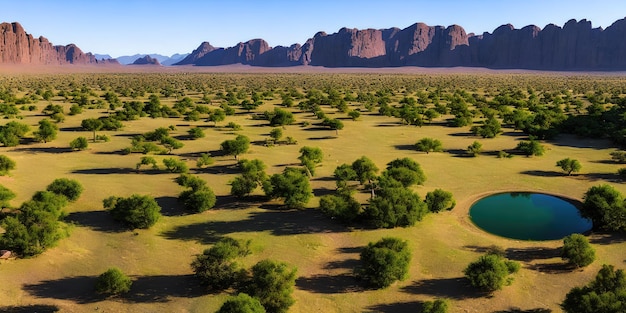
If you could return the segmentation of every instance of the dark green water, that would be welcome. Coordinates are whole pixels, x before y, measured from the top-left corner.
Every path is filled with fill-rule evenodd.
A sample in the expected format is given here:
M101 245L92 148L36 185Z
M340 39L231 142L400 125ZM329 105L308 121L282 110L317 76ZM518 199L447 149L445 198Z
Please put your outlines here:
M592 228L592 222L581 217L577 208L569 202L554 196L536 193L503 193L489 196L474 203L470 209L470 216L475 225L488 232L508 238L526 240L553 240L560 239L573 233L584 233Z

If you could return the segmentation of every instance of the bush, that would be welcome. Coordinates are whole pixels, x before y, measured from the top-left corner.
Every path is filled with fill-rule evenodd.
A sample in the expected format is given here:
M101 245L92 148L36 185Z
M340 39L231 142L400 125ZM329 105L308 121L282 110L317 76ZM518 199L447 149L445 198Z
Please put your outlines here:
M88 146L88 140L84 137L78 137L70 142L70 148L72 148L74 150L85 150Z
M15 161L4 155L0 155L0 175L6 175L10 172L8 171L15 169L16 165Z
M97 293L111 295L117 295L127 293L130 289L132 285L132 280L123 273L120 269L114 267L109 269L98 277L95 287Z
M290 208L299 208L305 205L313 195L308 176L300 169L288 167L280 174L275 174L270 177L269 181L262 186L267 196L274 198L283 198L286 206Z
M175 173L187 173L189 170L185 162L174 158L167 158L162 160L165 166L170 172Z
M508 278L509 275L517 272L520 267L519 263L512 261L510 261L497 254L488 254L480 257L477 261L470 263L464 271L465 277L469 279L472 286L491 292L501 289L504 285L508 285L512 282L512 278Z
M565 313L595 313L599 312L614 313L621 313L626 311L626 274L620 269L616 271L612 265L603 265L594 280L587 285L582 287L574 287L566 295L565 300L561 303L561 307Z
M422 313L447 313L449 309L449 301L447 300L442 299L438 299L434 301L428 301L424 302L423 306Z
M250 252L249 247L250 241L240 241L226 237L221 239L211 248L204 250L203 254L197 256L191 265L196 277L200 279L201 283L211 289L217 291L227 289L233 286L243 278L246 272L233 260L238 257L248 255Z
M419 196L410 189L401 187L388 187L381 190L376 197L369 200L369 205L364 209L363 214L364 219L372 226L378 228L387 228L412 226L426 215L428 211L426 204L421 200Z
M584 267L591 264L595 259L595 251L589 243L588 239L584 236L580 234L572 234L572 235L565 237L563 241L564 245L562 249L562 257L568 260L569 263L574 265L577 267Z
M361 264L357 271L357 275L368 283L376 288L385 288L389 286L397 280L404 280L407 276L411 258L411 254L407 242L397 238L387 237L375 243L370 242L366 248L361 252L360 259Z
M622 194L613 187L609 185L592 186L585 194L582 208L580 210L581 215L592 220L594 228L612 231L622 231L626 230L626 207Z
M153 197L134 194L127 198L113 197L113 196L103 200L103 205L111 214L113 218L123 223L132 229L138 228L142 229L146 229L154 225L160 217L161 208Z
M425 198L425 201L430 212L439 212L445 210L451 210L455 207L456 203L453 197L452 193L445 191L441 189L435 189L434 191L428 192Z
M295 284L297 268L290 269L286 263L269 260L263 260L252 266L252 276L248 284L244 287L242 291L258 299L268 312L282 313L287 312L289 308L295 301L292 296Z
M72 202L77 200L83 192L83 187L78 181L70 179L64 178L60 178L55 180L49 185L48 185L46 190L54 193L59 195L66 196L67 200Z
M218 313L265 313L266 311L259 301L258 299L250 297L250 296L244 293L240 293L236 296L232 296L227 299L217 312Z

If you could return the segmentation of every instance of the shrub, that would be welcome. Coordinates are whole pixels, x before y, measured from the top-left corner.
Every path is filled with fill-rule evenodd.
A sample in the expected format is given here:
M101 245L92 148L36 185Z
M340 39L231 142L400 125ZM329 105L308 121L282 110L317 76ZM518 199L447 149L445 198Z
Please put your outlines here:
M470 263L464 271L465 277L469 279L472 286L491 292L501 289L504 285L508 285L512 282L512 278L508 278L509 275L517 272L520 267L519 263L512 261L510 261L497 254L488 254L480 257L477 261Z
M16 165L15 161L4 155L0 155L0 175L6 175L10 172L8 171L15 169Z
M580 234L572 234L572 235L565 237L563 241L564 243L562 250L562 257L567 260L571 264L575 265L577 267L584 267L591 264L595 259L595 251L589 243L588 239L584 236Z
M113 196L103 200L103 205L111 214L113 218L123 223L132 229L139 228L148 228L154 225L160 217L161 208L153 197L134 194L127 198L115 197Z
M130 289L132 285L132 280L123 273L120 269L114 267L109 269L98 277L95 287L96 291L101 294L113 295L117 295L127 293Z
M456 203L453 197L452 193L445 191L441 189L435 189L435 190L426 194L425 201L430 212L439 212L445 210L451 210L455 207Z
M46 190L54 193L60 195L64 196L71 202L75 201L79 198L82 193L83 189L82 185L78 181L74 180L65 178L55 179L50 185L48 185Z
M265 313L266 311L258 299L250 297L250 296L244 293L240 293L236 296L232 296L227 299L217 312L218 313Z
M266 310L270 312L282 313L287 312L289 308L295 301L292 296L295 284L297 268L290 269L286 263L269 260L263 260L252 266L252 276L248 284L244 287L242 291L259 300Z
M561 303L561 307L565 313L595 313L599 312L614 313L626 312L626 274L620 269L616 271L612 265L603 265L594 280L585 286L572 288L567 294L564 301Z
M88 146L88 140L84 137L78 137L70 142L70 148L72 148L74 150L85 150Z
M375 243L370 242L366 248L361 252L360 259L361 264L357 271L357 275L368 283L376 288L385 288L389 286L397 280L404 280L407 276L411 258L411 254L407 242L397 238L387 237Z

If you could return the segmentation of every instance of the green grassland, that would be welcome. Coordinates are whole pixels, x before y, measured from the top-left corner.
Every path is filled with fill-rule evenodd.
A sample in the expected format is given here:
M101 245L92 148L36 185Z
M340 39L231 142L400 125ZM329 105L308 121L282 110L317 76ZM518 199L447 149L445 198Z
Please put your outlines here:
M181 118L143 118L125 122L122 130L97 132L111 137L111 142L90 143L87 151L70 151L69 142L80 135L91 139L92 133L79 128L83 119L108 115L107 107L88 109L59 123L59 138L47 143L28 143L13 147L0 147L0 153L16 161L18 167L7 176L0 176L0 183L18 195L11 203L17 207L56 178L65 177L79 181L85 189L80 199L66 208L69 233L57 246L34 258L0 261L0 303L2 307L56 306L63 312L215 312L229 293L208 294L195 280L190 265L192 259L222 236L252 240L253 253L240 261L248 268L265 257L283 261L299 269L291 312L417 312L421 302L439 298L451 298L452 312L504 312L542 308L560 312L559 304L571 287L583 285L593 278L603 263L625 268L626 240L618 234L591 234L590 239L599 256L591 266L578 270L562 270L558 249L562 241L530 242L506 239L484 232L473 225L468 216L469 206L482 195L510 190L546 192L580 200L587 189L598 184L610 184L623 193L626 189L616 173L621 166L610 161L609 153L618 149L608 140L563 135L542 142L547 152L541 157L496 158L495 152L512 149L528 136L507 126L497 138L485 139L470 134L469 127L445 127L447 114L421 126L403 125L398 118L379 115L376 109L369 113L358 101L348 101L349 107L363 110L357 121L329 106L321 106L329 118L341 118L345 127L337 132L317 126L320 121L311 113L292 108L297 122L284 127L283 133L297 140L297 145L264 146L271 129L265 120L252 119L253 115L273 108L281 103L279 92L291 87L301 92L336 85L340 91L375 91L383 87L391 90L391 105L395 105L403 96L438 87L447 92L462 89L490 97L498 91L513 87L524 91L533 84L538 92L567 90L587 104L585 93L593 90L608 93L624 84L623 78L595 76L479 75L454 75L300 74L189 74L66 74L40 76L12 76L0 79L0 89L11 89L19 98L34 93L37 87L54 90L87 87L99 98L110 85L149 86L144 94L136 98L120 96L120 101L147 101L148 96L168 86L199 102L205 93L213 100L207 105L215 110L222 102L215 94L232 90L272 90L274 94L264 97L263 105L249 113L236 107L236 114L221 122L186 121ZM362 156L370 157L381 169L394 158L409 157L419 162L427 176L425 185L412 188L422 196L438 187L453 193L458 205L452 211L429 215L413 227L375 230L347 227L323 215L317 208L319 196L335 191L333 172L338 165L349 163ZM280 201L248 202L231 197L229 183L237 174L235 158L220 155L220 142L243 133L253 142L249 151L238 158L263 160L269 174L279 173L287 166L299 166L298 151L302 146L321 147L325 158L311 181L316 197L300 210L282 210ZM118 151L130 146L131 136L173 125L172 136L183 138L191 127L202 126L207 136L196 140L183 140L185 146L169 155L154 155L159 162L166 157L179 157L212 188L219 199L215 208L200 214L188 214L175 199L183 189L173 181L177 174L134 169L142 154L123 155ZM387 235L408 240L413 254L408 279L383 290L365 290L352 274L362 247ZM489 296L476 292L463 277L462 270L492 244L505 248L510 256L523 264L512 285ZM152 195L163 208L161 221L148 230L128 231L114 221L102 207L102 200L110 196L128 196L134 193ZM92 289L96 276L115 265L135 280L130 293L122 298L107 299L96 296ZM38 100L35 111L20 110L21 121L35 129L46 104L60 104L67 113L72 102L56 95L50 101ZM445 151L427 154L415 150L413 145L424 136L441 140ZM581 161L582 171L571 176L563 175L554 164L566 156ZM460 155L475 139L483 144L484 153L474 159ZM213 153L216 162L203 170L194 165L200 153ZM172 106L177 98L160 96L162 104ZM236 132L224 126L231 121L243 126ZM357 195L365 204L367 193Z

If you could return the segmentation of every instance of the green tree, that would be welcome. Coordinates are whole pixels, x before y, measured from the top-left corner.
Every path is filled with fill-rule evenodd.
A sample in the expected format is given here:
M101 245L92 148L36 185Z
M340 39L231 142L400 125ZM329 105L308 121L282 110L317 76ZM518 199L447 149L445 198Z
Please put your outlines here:
M278 142L281 137L282 139L283 133L283 132L281 128L273 128L270 132L269 134L272 139L274 142Z
M184 204L186 208L195 212L200 213L213 208L216 203L216 197L213 191L207 186L205 181L196 176L184 174L177 178L177 183L182 186L188 187L189 189L182 192L179 196L178 200Z
M350 191L343 191L339 190L336 195L326 195L321 197L319 206L323 213L333 218L336 218L344 222L349 223L357 219L361 211L361 205L350 193Z
M266 113L266 117L267 116L270 123L270 126L280 126L289 125L293 123L294 123L295 119L292 113L286 110L278 108L275 108L273 112L269 113Z
M372 160L365 156L362 157L354 161L351 166L352 169L356 175L356 179L362 184L369 183L370 185L375 178L376 178L376 174L379 170Z
M470 145L468 146L467 151L470 156L475 157L479 155L482 151L482 145L480 142L476 141L475 141Z
M426 194L425 201L430 212L434 212L436 213L445 210L451 210L455 207L456 203L451 192L448 192L441 189L435 189L435 190Z
M14 121L11 121L5 125L0 127L0 142L5 146L10 147L19 145L20 141L30 129L28 125Z
M408 187L416 184L419 185L423 185L426 179L426 176L417 162L410 158L399 158L392 161L387 164L387 168L385 172L383 172L383 176L393 179L401 183L404 187Z
M226 116L226 114L223 110L219 109L214 109L210 114L208 120L214 122L214 125L217 126L217 123L225 120Z
M86 130L94 132L93 133L93 141L96 142L96 132L100 130L104 127L104 123L100 119L94 118L91 118L83 120L82 121L80 126Z
M151 227L158 221L161 216L161 208L156 201L152 197L143 195L134 194L127 198L125 198L112 196L103 200L103 207L108 210L114 219L123 223L131 229L146 229Z
M122 272L119 268L114 267L110 268L99 276L96 282L95 288L98 293L102 294L113 295L117 295L129 292L132 285L132 280Z
M433 301L428 301L424 302L422 310L422 313L447 313L449 309L449 301L444 299L437 299Z
M16 165L15 161L4 155L0 155L0 175L4 176L8 174L9 172L10 171L15 169Z
M297 168L287 167L282 173L272 175L269 179L263 186L263 188L267 196L271 198L283 198L286 206L290 208L299 208L304 206L312 196L312 190L307 175L302 170Z
M15 198L16 194L7 188L1 185L0 186L0 209L10 207L9 201Z
M232 296L227 299L217 312L218 313L265 313L266 311L258 299L251 297L244 293L240 293L236 296Z
M342 121L338 119L334 118L334 119L325 118L321 125L323 125L330 128L330 129L335 130L337 135L338 135L338 131L344 128L344 125Z
M58 127L47 119L39 120L39 125L38 130L34 133L36 141L42 141L46 143L53 140L57 138Z
M233 155L237 160L238 155L242 154L248 151L250 144L249 138L243 135L239 135L233 140L226 140L221 143L221 149L228 155Z
M213 247L204 250L202 254L196 256L191 265L196 277L199 279L201 284L212 290L217 291L228 289L233 286L242 279L245 272L235 260L238 257L245 256L250 253L249 245L251 241L246 241L236 240L228 237L224 237L217 242Z
M301 162L301 163L307 171L308 176L315 176L315 168L318 164L322 162L323 158L323 153L321 149L317 147L312 147L304 146L299 150L300 154L298 158Z
M568 174L568 177L573 172L579 172L582 167L582 166L579 161L575 159L566 158L556 162L556 166L560 167L562 170Z
M580 234L571 234L563 239L564 244L562 250L562 257L567 260L571 264L577 267L584 267L591 264L595 259L595 251L591 245L586 237Z
M499 255L495 254L487 254L480 257L477 261L470 263L464 271L465 277L469 279L470 283L475 287L491 292L501 289L505 285L509 285L513 280L507 276L518 271L520 267L519 263L512 261L510 261Z
M261 160L255 159L253 160L242 160L238 162L238 166L241 168L242 172L241 176L237 177L232 181L230 182L231 188L231 194L241 198L247 196L255 190L259 186L263 186L269 178L265 172L266 166Z
M580 212L583 217L591 219L593 223L594 228L612 231L622 231L626 230L626 207L622 194L613 187L605 184L606 185L593 186L585 193L583 205Z
M172 137L167 136L161 139L160 142L166 149L168 154L173 150L182 148L184 145L182 142Z
M202 168L206 166L210 165L214 163L214 159L208 154L206 153L202 153L198 159L197 158L196 165L197 167Z
M388 228L412 226L426 215L428 211L426 204L422 201L418 195L409 189L401 186L392 186L388 187L383 187L375 197L369 200L369 205L364 208L363 215L366 222L377 228Z
M194 127L188 130L188 132L189 136L193 139L195 139L204 138L205 136L204 130L202 128L196 127Z
M561 307L565 313L621 313L626 311L626 275L622 269L615 270L613 266L604 264L600 270L594 280L587 285L582 287L574 287L566 295L565 300L561 303Z
M392 237L386 237L375 243L370 242L363 250L360 255L360 266L357 270L357 275L375 288L386 288L396 281L406 279L411 259L411 252L406 241Z
M154 157L147 156L143 156L140 160L136 165L136 170L139 170L142 165L151 165L152 169L157 170L159 169L156 159L152 158Z
M615 152L611 152L610 154L613 160L618 163L626 163L626 152L624 151L613 151Z
M167 158L162 160L165 166L170 172L175 173L187 173L189 169L184 161L173 158Z
M518 150L525 155L529 157L532 156L542 156L545 152L545 147L538 142L537 140L532 139L529 141L520 141L516 147L517 151Z
M431 152L438 152L443 151L442 144L438 139L428 138L421 138L416 144L416 149L419 151L425 152L428 154Z
M69 145L70 145L70 148L74 150L83 150L87 149L88 145L88 142L86 138L81 136L71 141Z
M492 117L491 117L483 122L483 125L479 126L475 126L471 127L471 132L484 138L493 138L497 136L501 131L501 126L498 120Z
M295 301L292 296L295 284L297 268L290 268L286 263L269 260L262 260L254 265L251 270L252 276L248 284L244 287L242 291L259 300L263 306L268 312L283 313L288 311L289 307L293 305Z
M72 179L62 178L58 178L60 179L55 179L52 183L47 186L46 190L55 193L55 194L64 196L67 200L71 202L75 201L79 198L83 191L83 186L77 181Z

